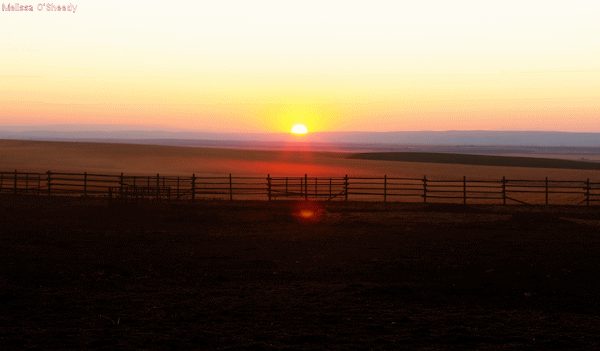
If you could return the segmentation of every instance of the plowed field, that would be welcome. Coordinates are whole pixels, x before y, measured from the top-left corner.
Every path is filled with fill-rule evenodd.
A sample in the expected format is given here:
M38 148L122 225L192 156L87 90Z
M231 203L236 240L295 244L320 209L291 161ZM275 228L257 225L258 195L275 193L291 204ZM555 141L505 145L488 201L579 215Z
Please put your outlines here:
M290 202L225 202L113 204L91 199L2 196L0 206L0 349L149 349L291 350L502 349L600 349L600 210L586 207L481 206L363 203L326 203L303 212L301 205ZM313 213L313 217L298 217L299 213Z

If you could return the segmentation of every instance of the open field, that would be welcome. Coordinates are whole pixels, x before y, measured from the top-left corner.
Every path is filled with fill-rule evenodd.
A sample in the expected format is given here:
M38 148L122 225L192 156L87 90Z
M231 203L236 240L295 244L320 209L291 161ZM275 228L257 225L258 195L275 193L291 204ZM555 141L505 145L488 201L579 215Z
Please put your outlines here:
M499 183L503 176L510 179L543 181L547 176L550 181L569 181L572 186L578 187L576 191L583 192L583 182L589 178L592 183L600 182L600 170L551 168L532 168L536 162L546 162L548 167L569 166L568 161L551 161L543 159L516 159L487 156L439 154L403 153L418 162L357 159L347 158L354 154L328 152L267 151L144 145L23 141L5 141L0 141L0 171L39 172L65 172L107 174L119 175L122 171L125 177L138 176L154 177L158 174L174 177L191 177L193 173L198 177L226 177L230 174L241 177L260 177L266 180L266 176L277 177L302 177L305 173L310 177L368 177L379 178L379 184L366 186L378 188L376 196L363 196L353 199L379 201L383 200L383 175L392 178L416 178L415 187L423 186L419 180L426 175L428 180L444 180L461 181L464 175L468 180L479 180L494 181L490 188L480 190L499 192ZM567 194L558 193L549 195L549 204L580 204L584 199L583 194ZM546 203L544 194L514 193L510 196L526 203L539 204ZM490 162L518 162L522 167L462 164L475 158ZM462 197L462 184L455 183L453 188L444 188L436 185L430 189L453 191L448 195ZM422 201L419 197L420 191L416 191L416 197L391 196L387 201ZM501 200L474 199L468 203L501 203ZM598 167L598 163L580 162L576 166ZM461 202L461 199L438 199L447 202ZM225 195L209 195L208 197L229 198ZM442 163L434 158L443 158L442 161L455 163ZM421 162L428 157L430 162ZM266 199L266 193L259 198ZM573 191L559 189L555 191Z
M242 150L165 146L116 144L51 142L0 140L0 166L4 172L14 170L36 172L77 172L125 174L154 175L158 173L179 176L189 176L194 173L198 176L221 175L231 174L241 176L302 176L339 177L347 174L352 177L380 177L384 175L391 177L419 178L426 174L429 179L459 179L465 176L472 179L496 180L504 176L511 179L532 179L539 180L547 177L551 180L589 179L595 182L600 180L600 170L488 166L461 164L455 164L348 159L351 153Z
M362 153L349 156L349 158L354 159L406 162L416 162L469 165L511 167L546 168L572 169L583 170L600 170L600 163L588 162L577 160L572 160L556 159L545 157L540 158L519 156L475 155L466 154L448 153L414 152L384 152L382 153Z
M578 161L591 162L600 162L600 155L592 154L593 155L585 154L534 154L536 155L515 153L516 154L506 154L503 156L518 157L535 157L544 158L561 159Z
M288 202L252 202L202 201L193 205L121 204L111 207L99 199L13 196L1 195L0 200L0 243L4 251L0 258L0 349L152 349L290 350L503 349L598 349L600 345L600 254L600 222L597 208L573 207L486 206L362 203L329 203L309 208L317 215L313 222L296 216L305 205Z
M222 201L118 203L109 206L107 199L0 195L0 243L4 249L0 259L0 349L192 349L253 350L502 349L541 349L556 348L597 349L600 345L600 281L600 214L597 207L565 206L525 206L336 202L310 205L315 217L300 218L302 201ZM191 175L300 176L307 173L311 176L406 177L437 179L459 179L464 176L480 179L587 179L600 181L600 171L346 159L350 154L235 150L113 144L0 141L0 163L3 169L38 172L48 171L146 174Z

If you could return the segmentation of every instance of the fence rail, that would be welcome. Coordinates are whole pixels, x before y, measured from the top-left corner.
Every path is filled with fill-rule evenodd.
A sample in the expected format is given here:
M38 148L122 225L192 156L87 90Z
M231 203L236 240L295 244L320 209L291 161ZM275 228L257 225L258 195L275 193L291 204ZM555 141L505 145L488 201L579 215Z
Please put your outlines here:
M105 197L112 201L150 201L193 200L204 198L227 199L298 199L314 199L328 201L348 201L349 197L353 200L374 201L421 201L426 203L430 201L460 202L464 204L484 201L505 204L583 204L589 206L600 201L600 182L591 182L589 178L585 180L538 180L508 179L488 180L476 179L436 180L427 178L359 177L310 177L306 174L302 177L252 177L222 176L198 177L193 173L191 177L171 176L114 175L82 173L55 173L50 171L43 173L20 172L16 171L0 172L0 193L23 194L42 196L63 195L93 197Z

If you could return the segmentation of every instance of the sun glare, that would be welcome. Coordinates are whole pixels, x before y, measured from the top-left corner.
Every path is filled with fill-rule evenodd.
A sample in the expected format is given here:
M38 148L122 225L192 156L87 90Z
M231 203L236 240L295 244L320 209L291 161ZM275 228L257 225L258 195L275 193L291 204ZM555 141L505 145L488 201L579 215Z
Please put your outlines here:
M305 134L307 133L307 129L304 125L300 124L296 124L298 125L294 125L291 130L291 133L296 134Z

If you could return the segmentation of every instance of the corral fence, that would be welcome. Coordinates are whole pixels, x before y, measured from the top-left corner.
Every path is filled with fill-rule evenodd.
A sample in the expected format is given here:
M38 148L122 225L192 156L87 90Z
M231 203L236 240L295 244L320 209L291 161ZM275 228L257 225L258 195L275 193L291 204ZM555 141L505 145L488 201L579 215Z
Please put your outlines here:
M236 177L231 175L218 177L197 177L194 173L191 177L169 176L113 175L85 173L55 173L49 171L45 173L15 172L0 172L0 193L23 194L42 196L65 195L91 197L105 197L112 201L163 201L209 199L226 199L230 200L259 199L275 200L280 199L308 199L328 201L348 201L350 196L352 200L361 201L444 202L522 204L584 204L588 206L600 201L600 182L591 182L589 178L585 180L532 180L510 179L486 180L476 179L436 180L426 178L360 177L310 177L306 174L302 177Z

